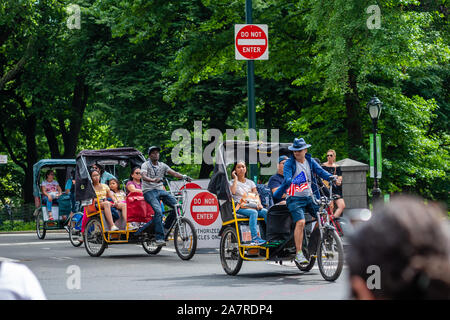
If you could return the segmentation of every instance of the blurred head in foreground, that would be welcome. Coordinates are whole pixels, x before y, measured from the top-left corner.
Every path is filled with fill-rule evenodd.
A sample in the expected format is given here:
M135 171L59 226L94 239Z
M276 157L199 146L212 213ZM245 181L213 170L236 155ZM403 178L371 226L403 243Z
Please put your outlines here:
M449 223L445 212L435 204L425 205L423 201L417 198L408 196L399 196L386 205L375 211L371 220L359 228L351 238L347 260L349 267L349 279L353 298L360 299L450 299L450 250Z

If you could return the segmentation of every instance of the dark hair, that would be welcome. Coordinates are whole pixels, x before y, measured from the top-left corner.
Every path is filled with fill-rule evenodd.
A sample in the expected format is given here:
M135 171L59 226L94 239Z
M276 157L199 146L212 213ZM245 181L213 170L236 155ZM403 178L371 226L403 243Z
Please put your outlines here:
M112 181L115 181L117 183L119 191L120 189L120 184L119 180L115 178L110 178L112 179L109 179L107 183L108 183L108 185L109 187L109 183Z
M379 267L380 273L380 288L372 290L373 297L383 299L450 299L450 239L446 225L447 220L443 218L443 211L435 204L425 205L422 199L409 196L400 196L392 199L390 203L374 211L372 219L361 227L350 237L349 250L347 258L350 276L360 276L366 283L369 276L368 267L373 265Z
M51 169L47 171L46 171L45 175L45 179L47 179L50 174L50 173L54 173L55 172Z
M231 171L232 173L236 168L237 164L242 163L244 164L247 169L247 166L244 160L237 160L239 161L235 162ZM248 170L246 170L244 177L247 178Z
M137 169L141 169L141 166L137 166L133 167L130 174L129 181L133 181L133 177L132 176Z
M99 173L101 176L104 172L105 171L103 166L97 162L93 163L98 167L99 171Z
M100 174L99 170L97 170L92 168L88 171L90 172L90 176L92 177L92 174L95 172L99 173L100 176Z

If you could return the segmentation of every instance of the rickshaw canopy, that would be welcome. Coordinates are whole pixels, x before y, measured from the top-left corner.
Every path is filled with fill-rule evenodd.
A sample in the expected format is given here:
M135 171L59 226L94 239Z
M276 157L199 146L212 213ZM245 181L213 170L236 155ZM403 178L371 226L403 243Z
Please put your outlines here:
M129 147L124 147L122 148L103 149L95 150L84 150L79 153L76 158L76 171L75 178L76 182L75 187L75 196L77 201L89 200L94 198L95 194L90 175L89 169L93 164L108 165L119 165L123 167L127 166L129 164L133 167L142 165L145 159L142 153L137 149Z
M33 165L33 195L38 198L40 194L40 188L39 183L40 173L43 168L62 169L66 169L71 167L74 168L76 164L76 159L42 159Z
M258 141L251 142L249 141L225 140L217 149L214 171L207 190L216 195L219 201L221 216L223 221L228 221L233 219L232 198L227 171L227 165L243 160L247 164L268 164L272 161L278 161L278 157L282 155L289 155L292 153L288 148L292 143L270 143Z

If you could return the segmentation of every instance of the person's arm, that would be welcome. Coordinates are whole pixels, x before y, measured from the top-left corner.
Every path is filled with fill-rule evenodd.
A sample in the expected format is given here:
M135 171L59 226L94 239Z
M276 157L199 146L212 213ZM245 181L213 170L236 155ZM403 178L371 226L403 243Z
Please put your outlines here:
M62 195L62 190L60 186L59 185L58 183L57 188L58 192L58 196Z
M134 192L138 192L142 193L142 190L141 189L137 189L133 183L128 183L126 186L127 189L129 193Z
M167 173L179 179L184 179L184 175L181 174L169 168L167 169Z
M234 170L231 174L233 178L233 184L231 184L230 189L233 195L235 195L237 190L237 184L238 178Z
M49 199L49 201L51 197L49 195L46 191L45 186L41 185L41 190L43 195L47 196Z
M259 202L257 208L257 210L259 210L263 208L262 204L261 199L257 190L256 186L252 188L251 191L251 192L256 194L258 198Z

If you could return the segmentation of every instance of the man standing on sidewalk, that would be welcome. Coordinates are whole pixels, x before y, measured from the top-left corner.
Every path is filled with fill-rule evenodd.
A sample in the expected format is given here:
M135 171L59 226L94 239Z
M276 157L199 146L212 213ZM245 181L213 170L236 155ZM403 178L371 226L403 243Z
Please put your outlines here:
M317 217L318 206L314 203L313 198L320 199L320 194L315 176L315 174L324 179L329 180L337 177L324 170L307 152L310 145L305 143L303 138L298 139L296 138L293 143L288 149L293 151L293 155L285 162L283 172L284 180L282 185L278 188L274 194L274 198L281 199L283 193L286 193L286 203L295 224L294 237L297 254L294 260L298 263L308 263L302 252L303 231L305 226L305 211L309 212L313 217Z

